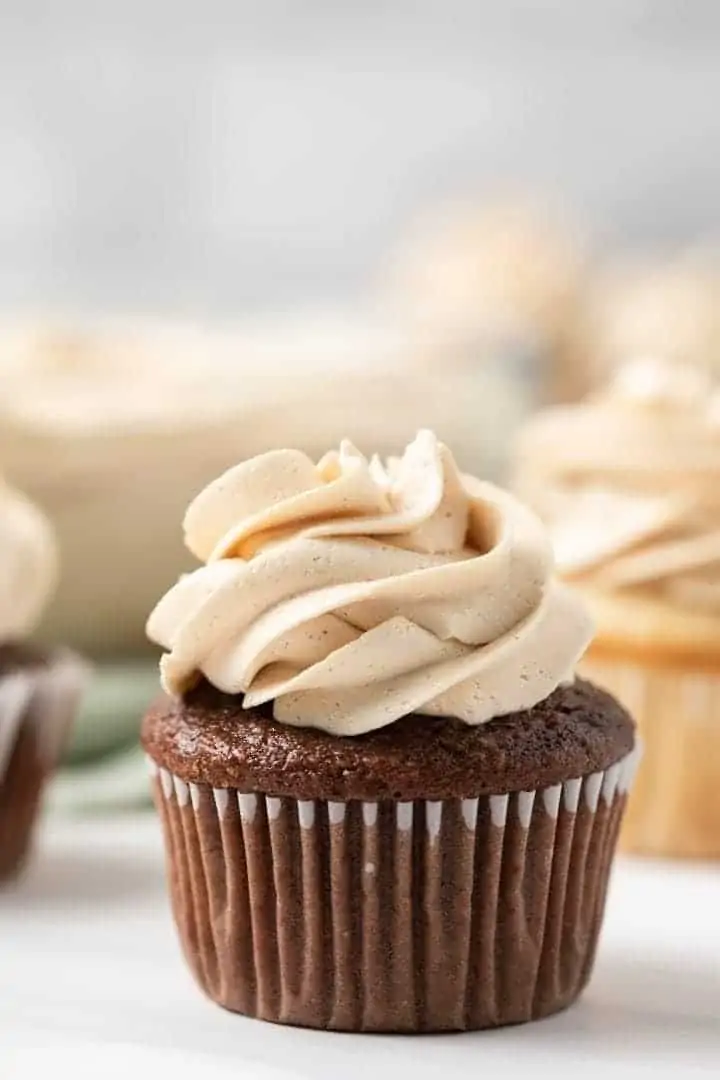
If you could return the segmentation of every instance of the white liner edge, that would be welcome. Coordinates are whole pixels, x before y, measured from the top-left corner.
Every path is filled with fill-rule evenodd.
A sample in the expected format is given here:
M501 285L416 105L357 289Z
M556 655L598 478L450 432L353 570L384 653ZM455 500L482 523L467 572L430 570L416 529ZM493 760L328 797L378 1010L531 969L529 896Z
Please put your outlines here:
M566 812L577 813L582 791L586 807L594 814L602 800L609 806L617 795L626 795L632 783L641 754L639 741L629 754L606 770L570 780L544 789L488 796L492 825L504 828L511 804L522 828L529 829L535 805L541 805L551 819L557 818L561 801ZM277 797L238 792L233 789L211 789L219 817L224 817L232 800L237 804L241 820L250 824L255 818L260 800L264 801L268 821L276 821L283 810L283 800ZM150 774L159 778L161 790L166 801L175 798L181 808L190 804L196 811L200 804L202 785L185 782L148 759ZM308 829L314 827L317 802L325 802L329 824L342 825L346 814L346 804L339 801L295 800L300 827ZM444 803L440 800L424 800L426 828L433 839L440 834ZM413 801L396 802L396 822L399 832L410 832L413 826ZM459 799L463 819L468 830L475 831L480 798ZM364 828L373 828L377 822L378 802L365 800L361 805Z
M16 671L0 678L0 783L3 779L10 763L23 723L30 722L37 726L40 755L48 768L53 767L61 755L63 746L88 678L88 668L80 658L69 652L60 654L57 660L42 668ZM32 707L34 711L28 721L28 712Z

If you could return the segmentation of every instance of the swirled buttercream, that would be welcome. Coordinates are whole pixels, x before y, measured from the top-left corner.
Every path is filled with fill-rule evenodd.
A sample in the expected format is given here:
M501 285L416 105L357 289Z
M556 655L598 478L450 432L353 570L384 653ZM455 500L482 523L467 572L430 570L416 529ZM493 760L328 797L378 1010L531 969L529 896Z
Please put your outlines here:
M25 496L0 480L0 642L14 641L25 637L34 630L56 583L58 563L55 541L51 526L38 508Z
M231 469L204 490L189 507L185 521L186 544L205 565L183 577L161 600L148 620L148 636L167 650L161 661L162 681L169 694L181 694L201 675L223 692L243 694L246 708L272 701L276 720L321 729L337 735L357 735L388 724L409 713L453 716L471 725L536 704L571 675L592 634L589 619L579 599L554 579L551 546L540 521L513 497L494 486L460 474L449 450L428 431L421 431L402 457L383 465L377 457L369 461L347 441L316 464L301 451L281 450L261 455Z
M652 359L634 362L621 370L607 389L579 406L546 413L528 427L520 443L518 491L547 522L561 575L604 590L650 596L687 609L720 614L720 393L706 374L685 365Z

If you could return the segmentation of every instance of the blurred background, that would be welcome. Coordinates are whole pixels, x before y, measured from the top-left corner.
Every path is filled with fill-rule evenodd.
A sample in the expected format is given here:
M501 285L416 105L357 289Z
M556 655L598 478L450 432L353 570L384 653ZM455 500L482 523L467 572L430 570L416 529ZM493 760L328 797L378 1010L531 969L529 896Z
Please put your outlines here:
M372 280L379 260L414 213L438 199L519 184L573 211L601 249L616 243L683 245L703 241L717 228L720 124L718 106L720 10L711 1L606 0L601 5L558 0L367 2L207 0L42 3L6 1L0 13L0 129L4 161L0 176L0 285L6 305L62 305L236 314L240 307L353 295Z
M718 243L720 172L720 8L714 3L549 0L368 2L205 0L35 3L4 2L0 15L0 468L46 507L58 527L65 574L42 636L69 642L96 658L98 676L70 756L78 761L133 741L139 711L156 684L154 659L144 660L144 615L189 561L179 537L182 510L196 489L236 459L285 442L318 454L346 434L368 449L397 450L421 424L433 427L454 446L462 464L492 477L505 475L514 432L530 410L549 402L577 400L630 353L661 350L702 364L720 365Z

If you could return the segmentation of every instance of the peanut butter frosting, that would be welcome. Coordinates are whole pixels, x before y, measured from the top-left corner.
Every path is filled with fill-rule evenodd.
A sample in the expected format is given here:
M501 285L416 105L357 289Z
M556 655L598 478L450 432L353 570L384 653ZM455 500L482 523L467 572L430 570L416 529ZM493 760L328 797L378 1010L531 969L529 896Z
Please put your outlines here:
M515 498L492 485L461 474L449 450L429 431L421 431L399 460L366 459L348 440L317 463L299 450L280 450L260 455L230 469L201 492L188 509L185 520L186 545L204 565L181 578L161 600L148 620L148 636L166 650L161 662L162 682L169 694L180 695L202 675L224 693L243 694L246 708L272 702L276 720L347 736L378 729L410 713L453 716L471 725L534 706L571 676L593 633L588 616L578 597L554 579L551 545L540 521Z
M636 361L622 368L607 388L578 407L548 411L528 426L520 442L518 490L548 522L560 574L597 590L652 598L689 611L720 616L720 392L707 373L679 362L649 359Z
M24 639L36 626L56 584L58 564L55 542L50 525L40 510L25 496L0 479L0 644Z

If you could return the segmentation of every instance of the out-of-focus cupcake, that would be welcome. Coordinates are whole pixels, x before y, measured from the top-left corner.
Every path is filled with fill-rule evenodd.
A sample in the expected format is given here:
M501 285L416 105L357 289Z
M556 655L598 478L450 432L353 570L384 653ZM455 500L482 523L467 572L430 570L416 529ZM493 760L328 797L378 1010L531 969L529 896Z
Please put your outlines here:
M588 316L595 382L601 384L629 357L653 356L711 371L720 377L720 263L712 251L694 251L665 258L629 256L610 264L594 283Z
M0 481L0 881L15 875L26 858L45 783L57 763L75 713L84 681L84 665L70 651L44 649L26 643L56 585L57 557L52 530L42 513L23 495Z
M0 336L0 457L9 479L45 507L58 537L63 567L57 598L40 625L43 638L65 641L99 658L147 651L144 626L148 609L189 563L175 525L193 494L235 461L277 445L295 445L316 456L346 434L389 453L423 423L431 423L445 438L453 437L462 467L494 471L511 403L478 384L477 373L446 365L424 370L406 333L364 312L323 310L269 314L231 324L212 325L139 319L38 321L38 325L6 326Z
M623 843L629 851L720 858L720 394L706 375L685 364L651 360L635 362L620 371L607 389L578 407L548 411L529 425L519 443L517 489L549 523L560 572L588 598L598 623L598 634L580 670L617 695L637 720L645 746L644 760L625 823Z
M615 841L634 761L635 728L625 711L605 692L573 676L592 631L580 599L554 579L550 546L539 520L502 490L459 473L450 451L426 430L389 466L367 459L346 441L317 464L298 450L273 451L236 466L198 495L185 517L185 542L204 565L180 579L153 611L148 634L166 649L161 666L166 694L145 718L142 739L155 773L154 790L164 827L173 910L187 958L203 990L227 1008L267 1020L321 1028L415 1032L483 1028L538 1018L568 1006L591 976Z
M583 331L584 256L579 236L530 200L509 200L484 203L457 201L421 218L401 248L392 254L385 276L386 302L406 319L431 356L458 357L491 373L495 364L508 376L515 376L517 395L530 397L531 403L577 399L588 387Z

